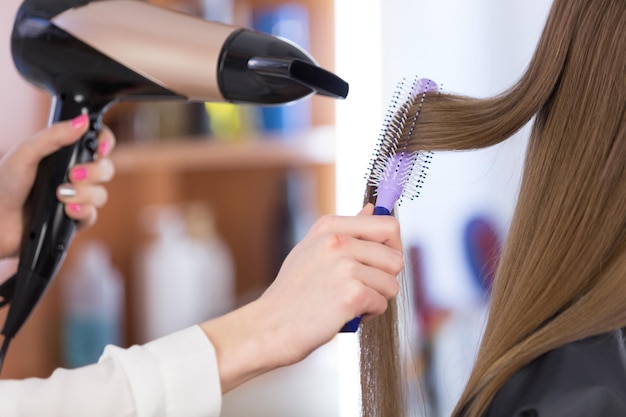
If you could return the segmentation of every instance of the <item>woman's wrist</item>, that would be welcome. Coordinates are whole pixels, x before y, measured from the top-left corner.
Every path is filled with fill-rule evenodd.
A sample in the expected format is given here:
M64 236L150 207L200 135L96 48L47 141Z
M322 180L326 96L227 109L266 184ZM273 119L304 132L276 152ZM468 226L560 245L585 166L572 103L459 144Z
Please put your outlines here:
M225 315L203 323L200 326L215 348L222 390L223 394L257 376L281 366L287 365L289 361L281 360L280 347L281 343L278 336L275 315L263 308L262 304L257 300Z

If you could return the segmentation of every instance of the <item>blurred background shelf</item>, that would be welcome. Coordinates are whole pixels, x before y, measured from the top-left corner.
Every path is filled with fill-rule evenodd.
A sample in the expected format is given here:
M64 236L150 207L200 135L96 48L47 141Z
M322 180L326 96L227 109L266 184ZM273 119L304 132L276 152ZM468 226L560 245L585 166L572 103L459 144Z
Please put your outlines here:
M235 142L225 142L208 137L178 138L160 144L140 143L142 144L122 143L117 146L112 157L115 164L117 173L129 173L141 170L204 170L208 171L231 170L243 170L274 167L295 168L301 166L334 164L334 130L330 128L317 128L286 137L252 134L240 138Z

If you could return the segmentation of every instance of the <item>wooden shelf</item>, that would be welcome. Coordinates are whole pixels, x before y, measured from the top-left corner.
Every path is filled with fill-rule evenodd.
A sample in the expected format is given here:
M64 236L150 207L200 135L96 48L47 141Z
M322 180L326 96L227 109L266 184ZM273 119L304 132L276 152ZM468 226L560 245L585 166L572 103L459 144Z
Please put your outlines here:
M226 142L211 138L176 138L163 143L119 144L112 156L118 174L155 170L166 171L185 171L244 170L275 167L294 168L310 165L334 164L334 142L335 136L333 128L317 128L307 132L284 138L270 137L258 135L243 137L234 142Z

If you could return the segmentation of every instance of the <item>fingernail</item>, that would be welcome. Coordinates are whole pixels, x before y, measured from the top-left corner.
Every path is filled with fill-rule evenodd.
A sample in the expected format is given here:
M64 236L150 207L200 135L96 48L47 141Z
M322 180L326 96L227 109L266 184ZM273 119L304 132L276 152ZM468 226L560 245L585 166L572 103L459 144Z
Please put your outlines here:
M81 205L79 204L73 203L68 205L69 209L74 212L80 212L81 210Z
M108 142L104 141L105 142L101 142L100 147L100 154L104 156L108 155L108 153L110 149L110 145Z
M59 196L69 198L74 197L77 195L77 191L74 187L67 185L61 185L63 186L59 186L58 191Z
M71 120L71 126L76 129L78 129L84 127L88 122L88 115L86 114L80 114L82 115L78 116Z
M70 175L73 180L82 180L86 178L87 176L87 172L86 168L82 167L72 168Z

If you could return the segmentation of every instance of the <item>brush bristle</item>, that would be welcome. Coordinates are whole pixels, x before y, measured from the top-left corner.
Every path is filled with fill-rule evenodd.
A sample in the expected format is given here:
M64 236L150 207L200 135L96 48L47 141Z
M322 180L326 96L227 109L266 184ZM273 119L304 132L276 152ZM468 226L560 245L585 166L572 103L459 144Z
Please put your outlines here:
M403 79L398 83L385 118L375 153L371 162L368 177L368 185L376 188L376 193L380 199L382 193L391 194L384 199L392 205L397 201L400 205L405 198L411 200L419 196L425 175L432 158L432 153L423 151L413 152L408 152L408 143L418 120L422 105L427 93L437 91L437 84L427 79L419 79L417 77L410 81Z

